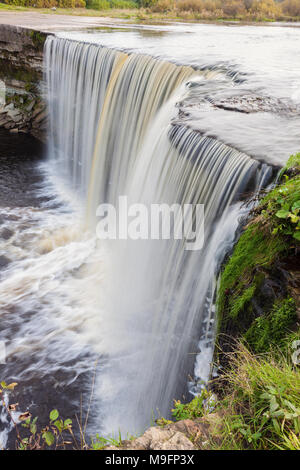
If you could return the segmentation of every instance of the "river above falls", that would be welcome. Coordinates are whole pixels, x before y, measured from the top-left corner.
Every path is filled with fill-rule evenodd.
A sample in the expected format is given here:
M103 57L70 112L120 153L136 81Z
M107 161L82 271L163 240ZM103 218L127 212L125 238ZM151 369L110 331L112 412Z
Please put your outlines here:
M169 25L118 25L85 31L58 32L58 36L101 45L132 53L141 53L179 64L190 65L196 69L208 72L203 80L195 81L187 99L182 104L182 114L186 123L206 135L212 136L254 157L273 164L282 165L291 153L297 152L300 147L300 29L298 24L243 25L223 24L188 24L180 23Z

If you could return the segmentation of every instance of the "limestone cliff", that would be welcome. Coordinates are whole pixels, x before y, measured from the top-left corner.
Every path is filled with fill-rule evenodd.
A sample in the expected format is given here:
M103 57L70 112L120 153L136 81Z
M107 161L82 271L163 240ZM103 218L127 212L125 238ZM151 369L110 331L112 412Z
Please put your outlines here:
M45 102L43 98L42 80L43 74L43 46L47 35L41 32L9 25L0 25L0 127L4 127L14 133L20 132L29 133L41 140L45 141L47 128L47 112Z

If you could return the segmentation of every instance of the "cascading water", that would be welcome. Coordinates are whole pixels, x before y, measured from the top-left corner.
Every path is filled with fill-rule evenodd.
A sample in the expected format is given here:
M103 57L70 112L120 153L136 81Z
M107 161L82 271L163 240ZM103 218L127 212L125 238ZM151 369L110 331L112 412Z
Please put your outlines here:
M100 265L102 275L93 295L99 304L97 329L92 324L94 340L92 346L100 358L96 389L102 412L101 421L105 431L141 432L151 421L151 417L159 412L166 416L174 398L181 397L192 373L196 354L199 379L207 379L211 360L214 316L213 304L216 274L224 255L233 242L242 208L239 201L243 192L264 187L272 173L270 167L260 163L212 138L206 137L175 122L178 112L176 103L189 93L189 84L200 76L208 80L206 73L139 54L127 54L95 45L91 45L49 36L45 46L45 65L51 121L50 145L49 154L56 167L80 194L85 205L84 228L93 235L97 221L96 210L99 203L118 204L119 196L127 195L128 203L159 204L205 204L205 246L199 251L186 251L184 240L98 240L96 249L104 253Z

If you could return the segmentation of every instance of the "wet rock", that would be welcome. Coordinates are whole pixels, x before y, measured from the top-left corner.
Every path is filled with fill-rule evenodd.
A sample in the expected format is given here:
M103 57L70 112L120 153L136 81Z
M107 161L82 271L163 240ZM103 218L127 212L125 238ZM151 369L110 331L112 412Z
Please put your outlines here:
M11 110L9 110L7 114L14 122L18 122L22 119L22 115L20 111L21 110L15 109Z
M7 228L5 228L1 231L0 236L1 238L5 240L7 240L12 237L13 233L14 232Z
M9 104L4 107L4 111L7 112L14 109L14 105L15 104L11 103Z
M33 124L36 125L40 123L45 119L46 119L48 114L46 110L43 110L42 112L35 117Z
M248 114L252 113L263 112L268 112L286 114L300 114L300 107L294 104L290 103L286 103L274 97L262 96L254 94L246 94L248 95L234 96L228 97L224 99L218 100L213 100L213 106L217 108L223 109L229 111L239 112Z
M2 118L1 116L0 121L0 127L3 127L7 122L7 118L6 117Z
M4 128L10 130L8 129L12 129L15 125L16 124L12 121L8 121L4 126Z
M6 267L10 262L10 260L6 257L4 255L0 255L0 269L2 269Z
M35 108L32 114L32 119L38 119L38 117L40 114L44 112L45 108L45 104L40 102L39 102Z
M36 102L33 100L30 102L29 103L25 108L26 112L30 113L34 107Z

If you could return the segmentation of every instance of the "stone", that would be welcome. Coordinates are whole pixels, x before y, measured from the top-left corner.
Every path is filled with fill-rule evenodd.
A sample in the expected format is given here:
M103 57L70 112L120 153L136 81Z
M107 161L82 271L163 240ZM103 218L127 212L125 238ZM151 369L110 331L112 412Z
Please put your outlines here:
M187 419L172 423L162 427L151 427L141 436L132 440L123 440L120 447L110 446L106 448L109 450L185 450L210 449L211 438L215 442L221 442L222 438L222 433L224 418L224 414L220 412L216 412L207 414L201 418L193 420Z
M48 114L47 110L45 110L43 111L34 118L34 124L32 125L36 125L40 123L45 119L47 118Z
M32 118L34 119L38 118L36 117L45 110L45 105L41 103L38 103L34 110L32 114Z
M10 262L10 261L6 256L2 255L0 255L0 269L5 268Z
M13 128L8 131L11 133L15 133L15 134L19 132L19 129L17 128Z
M38 116L45 111L45 103L42 98L41 93L41 89L38 85L43 77L43 42L48 34L40 32L36 38L35 30L30 31L30 29L8 24L2 24L0 30L0 57L3 62L4 71L7 63L7 69L11 72L2 78L5 83L7 89L12 97L18 96L18 102L22 103L22 109L18 108L13 101L6 104L1 102L0 105L0 126L13 131L17 128L21 131L30 133L40 140L45 141L47 132L47 123L44 115ZM34 118L38 117L34 130L32 124L32 114ZM4 112L5 116L1 115Z
M13 233L14 232L7 228L4 228L1 233L0 236L2 239L7 240L12 237Z
M14 109L14 104L12 103L10 103L4 107L4 111L7 112Z
M22 115L20 111L21 110L15 109L13 110L9 110L7 114L14 122L18 122L22 119Z
M184 434L180 432L176 432L171 438L163 442L157 442L154 447L151 448L154 450L195 450L195 446L193 444Z
M36 102L34 101L36 100L33 100L27 104L25 108L26 112L28 112L28 113L32 111L33 107L34 107Z
M9 130L10 129L14 127L15 125L16 124L12 121L7 122L4 126L4 128Z
M7 122L7 118L5 117L1 119L0 120L0 127L4 126Z

